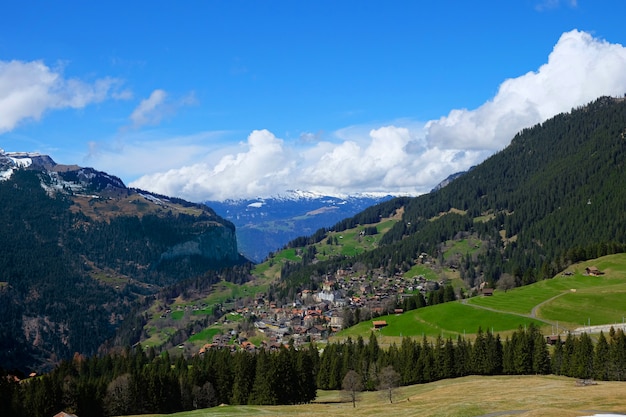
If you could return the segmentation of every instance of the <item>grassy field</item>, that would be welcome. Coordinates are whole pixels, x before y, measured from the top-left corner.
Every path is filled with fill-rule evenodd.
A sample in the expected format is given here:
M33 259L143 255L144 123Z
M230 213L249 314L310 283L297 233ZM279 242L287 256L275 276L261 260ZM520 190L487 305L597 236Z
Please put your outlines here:
M455 337L460 334L469 336L475 334L479 326L485 331L491 330L504 336L520 327L533 323L548 332L557 322L561 329L573 329L589 324L593 325L622 323L626 318L626 254L617 254L571 266L568 270L572 275L560 275L552 279L507 291L495 291L492 297L476 297L461 301L437 305L407 312L400 315L389 315L375 318L386 321L388 325L377 332L386 341L399 343L401 337ZM337 334L334 340L340 340L350 337L354 339L360 336L367 340L372 330L372 320L366 320ZM597 277L584 275L587 266L597 266L604 274Z
M577 386L574 379L554 376L506 376L484 377L473 376L446 380L427 384L404 387L395 390L393 405L384 399L379 392L361 392L355 409L338 391L320 391L314 403L305 405L287 406L223 406L202 410L172 414L177 417L267 416L297 416L302 417L333 416L395 416L446 417L501 416L538 417L557 416L564 417L589 416L598 413L626 413L626 398L623 394L626 387L625 382L599 382L595 385L581 387Z
M219 334L221 330L217 328L213 328L209 327L211 328L207 328L196 334L191 336L187 341L193 343L195 342L210 343L215 335Z
M441 335L445 338L477 333L479 325L484 331L492 330L496 333L505 333L516 330L520 326L527 326L533 323L540 327L546 324L528 317L506 313L495 312L466 305L460 302L453 302L433 306L407 312L403 314L381 316L374 320L385 320L388 325L377 332L388 341L397 338L396 343L400 342L402 337L420 337L424 336L431 338ZM354 339L360 336L367 340L372 330L372 320L367 320L338 333L335 337L340 340L349 337Z
M554 278L508 291L495 291L493 297L477 297L467 300L468 304L489 308L501 311L530 315L536 306L536 318L559 323L565 327L572 328L591 323L592 325L622 323L626 314L626 254L617 254L574 265L564 271L573 275L560 274ZM596 266L604 273L600 276L585 276L585 267Z

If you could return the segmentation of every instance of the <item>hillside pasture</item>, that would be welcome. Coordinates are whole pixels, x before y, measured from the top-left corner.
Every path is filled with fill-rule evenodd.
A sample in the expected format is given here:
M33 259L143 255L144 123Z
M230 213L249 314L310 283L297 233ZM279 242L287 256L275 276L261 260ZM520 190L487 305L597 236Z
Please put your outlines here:
M401 337L421 337L434 338L441 335L445 338L475 334L480 326L484 331L491 330L503 333L516 330L521 326L527 326L533 323L541 328L545 323L523 316L513 314L491 311L475 307L458 302L450 302L410 311L397 315L386 315L374 319L387 321L387 326L375 332L387 338L384 340L394 340L388 337L397 338L396 342L400 341ZM372 320L368 320L340 332L335 336L340 339L349 337L354 338L360 336L367 340L373 328Z
M536 306L536 318L559 323L573 328L585 324L610 324L622 322L626 314L626 254L616 254L570 266L567 270L553 278L535 283L531 285L506 291L496 290L492 297L477 297L467 300L468 304L505 312L530 315ZM585 268L595 266L604 273L599 276L590 276L585 274Z
M595 414L622 413L626 408L623 382L600 382L596 385L581 387L576 385L576 379L552 376L495 376L489 377L471 376L444 380L427 384L408 386L395 389L393 395L394 401L390 404L380 392L367 392L359 393L355 409L340 391L318 391L318 398L311 404L287 406L221 406L207 409L171 414L172 417L281 416L308 417L326 416L347 417L357 416L374 417L388 415L399 417L419 416L424 417L476 417L494 416L545 417L558 416L562 417L591 416Z
M568 293L559 298L555 299L543 306L538 311L538 317L546 317L553 321L557 321L560 323L571 323L572 327L580 326L604 324L611 324L622 323L626 315L626 287L621 292L604 292L590 293L576 292Z
M212 341L214 336L221 333L221 329L212 327L209 327L191 336L188 340L188 342L193 343L197 342L208 343Z
M421 275L428 280L435 281L439 279L439 275L430 267L422 264L416 264L411 267L408 271L403 274L404 277L408 279L417 277Z
M483 243L480 239L472 237L471 238L456 240L450 240L445 242L444 251L443 257L445 261L451 260L453 258L459 258L460 256L464 256L468 254L473 254L481 250Z
M551 279L507 291L496 290L491 298L480 296L461 301L430 306L398 315L386 315L375 319L387 321L387 326L375 332L388 343L405 336L434 338L440 335L446 338L463 334L470 336L476 333L479 327L486 331L492 331L503 335L532 323L543 329L557 322L564 328L573 329L589 323L593 325L622 323L626 314L626 254L617 254L574 265L565 270L572 275L561 274ZM341 331L334 337L340 340L346 338L369 337L373 327L371 319ZM596 265L604 274L598 276L585 276L585 268Z

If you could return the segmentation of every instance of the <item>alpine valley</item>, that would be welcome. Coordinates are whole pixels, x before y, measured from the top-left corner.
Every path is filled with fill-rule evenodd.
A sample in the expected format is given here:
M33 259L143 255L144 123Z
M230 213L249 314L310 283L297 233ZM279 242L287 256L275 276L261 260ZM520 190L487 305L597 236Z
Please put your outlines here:
M593 379L624 381L626 373L626 335L621 327L626 311L626 98L604 97L517 133L506 148L429 193L416 197L384 197L353 215L317 229L307 222L303 234L283 244L273 238L255 247L269 229L282 229L282 223L319 211L343 215L343 200L305 199L310 206L298 209L268 200L225 202L217 209L125 187L117 177L87 168L57 165L47 156L0 152L0 243L0 368L13 370L9 378L0 378L0 413L45 416L64 409L83 415L103 416L171 413L224 404L253 406L310 403L321 390L386 390L391 403L393 387L475 375L557 375L577 378L583 387ZM242 251L262 262L255 264L238 253L234 221L244 230L254 217L271 220L248 235ZM13 382L30 370L45 371L55 370L28 383ZM485 415L483 407L465 406L456 415ZM420 396L403 402L415 416ZM318 404L328 413L337 403ZM581 415L578 410L552 415ZM592 330L592 323L608 331ZM242 410L225 408L234 415Z

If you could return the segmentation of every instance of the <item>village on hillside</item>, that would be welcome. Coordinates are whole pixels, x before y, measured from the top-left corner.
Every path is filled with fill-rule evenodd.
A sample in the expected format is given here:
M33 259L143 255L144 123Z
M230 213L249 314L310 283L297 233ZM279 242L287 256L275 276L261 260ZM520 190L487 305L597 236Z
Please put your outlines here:
M209 349L241 349L252 351L263 348L271 350L277 349L282 345L292 344L297 347L307 343L323 341L342 329L361 321L372 320L372 329L380 329L386 325L385 321L373 319L386 314L400 314L404 311L396 306L402 304L404 298L410 298L420 293L424 296L446 284L443 280L436 281L427 279L422 275L410 278L397 274L390 277L383 274L367 275L348 268L337 270L334 274L325 276L318 291L304 290L296 295L295 299L287 305L279 305L275 302L268 300L265 294L258 294L246 305L240 305L225 314L220 321L225 328L234 327L228 331L214 336L211 342L203 345L196 354L202 354ZM238 323L250 323L253 325L243 325L229 326L229 317L239 317ZM251 335L262 335L260 345L250 342ZM425 253L420 256L425 264L430 264Z

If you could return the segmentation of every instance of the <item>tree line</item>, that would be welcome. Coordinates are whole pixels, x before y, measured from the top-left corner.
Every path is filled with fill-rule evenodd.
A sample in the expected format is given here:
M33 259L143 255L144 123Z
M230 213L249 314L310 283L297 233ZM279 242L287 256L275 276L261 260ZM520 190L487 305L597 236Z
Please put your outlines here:
M499 335L479 329L473 341L459 335L456 339L438 337L433 340L404 337L399 345L393 344L385 349L379 346L377 335L372 332L367 341L360 337L326 345L320 354L315 344L299 350L291 346L283 346L274 351L260 350L256 352L210 349L203 355L190 358L169 356L167 352L157 355L154 349L126 348L123 352L99 357L85 358L77 354L71 361L65 361L51 373L17 383L5 371L0 378L0 415L47 417L63 410L81 415L104 416L151 413L170 413L214 406L224 403L270 405L307 403L315 399L317 389L351 391L351 400L355 400L354 391L385 389L391 402L393 386L419 384L470 375L504 375L553 374L585 379L612 380L626 380L626 336L622 330L600 333L595 342L590 335L558 337L551 349L536 325L521 327L503 341Z
M3 371L0 377L0 415L43 417L48 417L62 410L82 416L106 416L153 413L166 413L212 407L223 403L234 404L293 404L309 402L316 396L315 374L318 360L317 349L296 350L292 347L282 347L273 352L261 350L257 353L242 351L232 352L228 349L212 349L201 355L187 359L182 356L171 358L167 352L157 355L154 349L144 350L138 346L134 348L127 348L121 353L97 357L85 358L78 354L70 361L66 361L49 373L17 383Z

